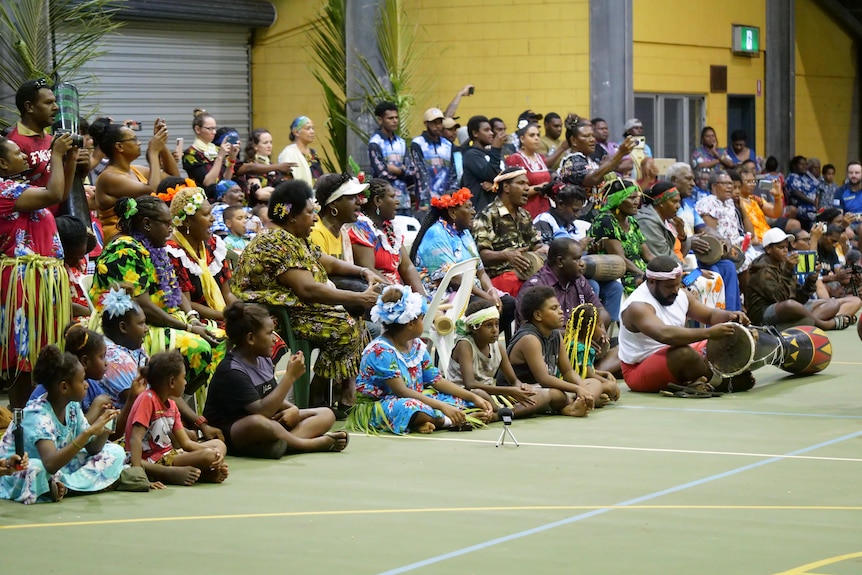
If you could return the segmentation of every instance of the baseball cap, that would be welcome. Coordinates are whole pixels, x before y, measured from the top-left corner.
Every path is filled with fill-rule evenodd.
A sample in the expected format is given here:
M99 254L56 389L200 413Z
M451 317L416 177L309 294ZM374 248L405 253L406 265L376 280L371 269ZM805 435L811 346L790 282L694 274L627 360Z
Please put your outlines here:
M425 122L429 122L433 121L437 119L444 119L444 115L442 111L438 108L430 108L425 111L423 116Z
M639 119L635 118L631 118L626 121L624 125L624 132L628 132L630 130L635 127L643 127L642 123Z
M368 189L369 185L368 183L360 183L357 178L351 178L346 182L344 183L330 195L325 204L328 205L344 196L354 196L363 193Z
M456 129L462 126L453 118L447 117L443 119L443 129Z
M763 234L762 241L762 245L764 249L771 245L778 244L786 240L793 241L796 237L778 228L771 228Z
M529 109L527 109L519 115L518 120L519 125L521 120L538 121L544 117L541 113L536 113Z

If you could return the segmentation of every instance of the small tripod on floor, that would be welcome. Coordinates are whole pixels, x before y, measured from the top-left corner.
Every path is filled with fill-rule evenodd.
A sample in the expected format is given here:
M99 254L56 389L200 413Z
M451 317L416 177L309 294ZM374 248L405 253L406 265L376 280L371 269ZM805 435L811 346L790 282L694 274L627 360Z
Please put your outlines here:
M506 436L507 434L517 447L519 444L517 440L510 430L510 428L513 418L513 410L510 408L501 408L499 411L499 415L504 425L503 430L495 446L498 447L504 445Z

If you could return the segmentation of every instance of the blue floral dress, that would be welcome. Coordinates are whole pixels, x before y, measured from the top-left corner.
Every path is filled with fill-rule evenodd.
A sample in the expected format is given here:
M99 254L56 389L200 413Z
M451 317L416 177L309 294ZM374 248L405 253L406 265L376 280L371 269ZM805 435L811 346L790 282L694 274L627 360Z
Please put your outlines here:
M416 267L428 295L432 297L442 279L451 267L458 263L473 258L479 258L479 250L469 229L460 231L453 225L441 219L429 227L422 239L416 254ZM485 269L480 258L477 266L479 270ZM448 291L455 292L451 285ZM479 285L478 279L475 284Z
M441 412L416 399L397 397L385 382L391 378L401 377L407 387L439 401L450 404L460 409L473 407L472 403L450 395L439 392L432 387L441 377L438 370L433 364L424 342L418 338L414 340L409 351L405 354L400 351L385 337L377 337L364 350L356 386L359 401L355 409L365 408L369 411L368 430L388 430L398 435L408 433L408 425L415 414L421 412L435 418L444 417Z
M118 480L124 466L125 452L119 445L107 442L100 453L91 456L84 448L67 464L50 477L41 460L36 444L43 439L54 442L58 450L69 444L90 426L78 402L67 403L65 414L66 425L58 420L45 394L28 403L24 410L23 426L26 451L30 458L28 469L0 478L0 498L13 500L27 504L49 501L49 478L61 482L70 490L78 492L98 492L110 486ZM7 458L15 453L13 431L17 425L12 423L0 442L0 458Z

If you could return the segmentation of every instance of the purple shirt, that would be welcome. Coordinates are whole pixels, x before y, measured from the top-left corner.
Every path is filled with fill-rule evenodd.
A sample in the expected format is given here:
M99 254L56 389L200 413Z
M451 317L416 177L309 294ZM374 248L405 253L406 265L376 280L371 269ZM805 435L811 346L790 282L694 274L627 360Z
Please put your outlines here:
M599 310L604 309L602 304L585 277L582 275L564 286L546 263L535 275L526 281L520 290L517 302L518 315L520 318L520 310L521 298L528 288L539 285L553 287L558 300L563 309L566 323L573 309L580 305L587 303L591 304Z

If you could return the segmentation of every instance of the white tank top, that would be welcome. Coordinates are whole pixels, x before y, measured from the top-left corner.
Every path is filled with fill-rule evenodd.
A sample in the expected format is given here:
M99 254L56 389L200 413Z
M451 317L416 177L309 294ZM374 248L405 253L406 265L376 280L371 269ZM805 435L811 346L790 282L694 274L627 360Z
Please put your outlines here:
M624 311L633 303L645 303L653 307L659 320L667 325L681 327L685 325L689 303L685 289L681 289L678 296L672 305L668 306L661 305L650 292L645 281L624 301L621 310L621 318ZM641 362L649 356L668 345L657 341L639 332L634 333L627 329L622 320L620 324L619 347L619 360L629 364L636 364Z

